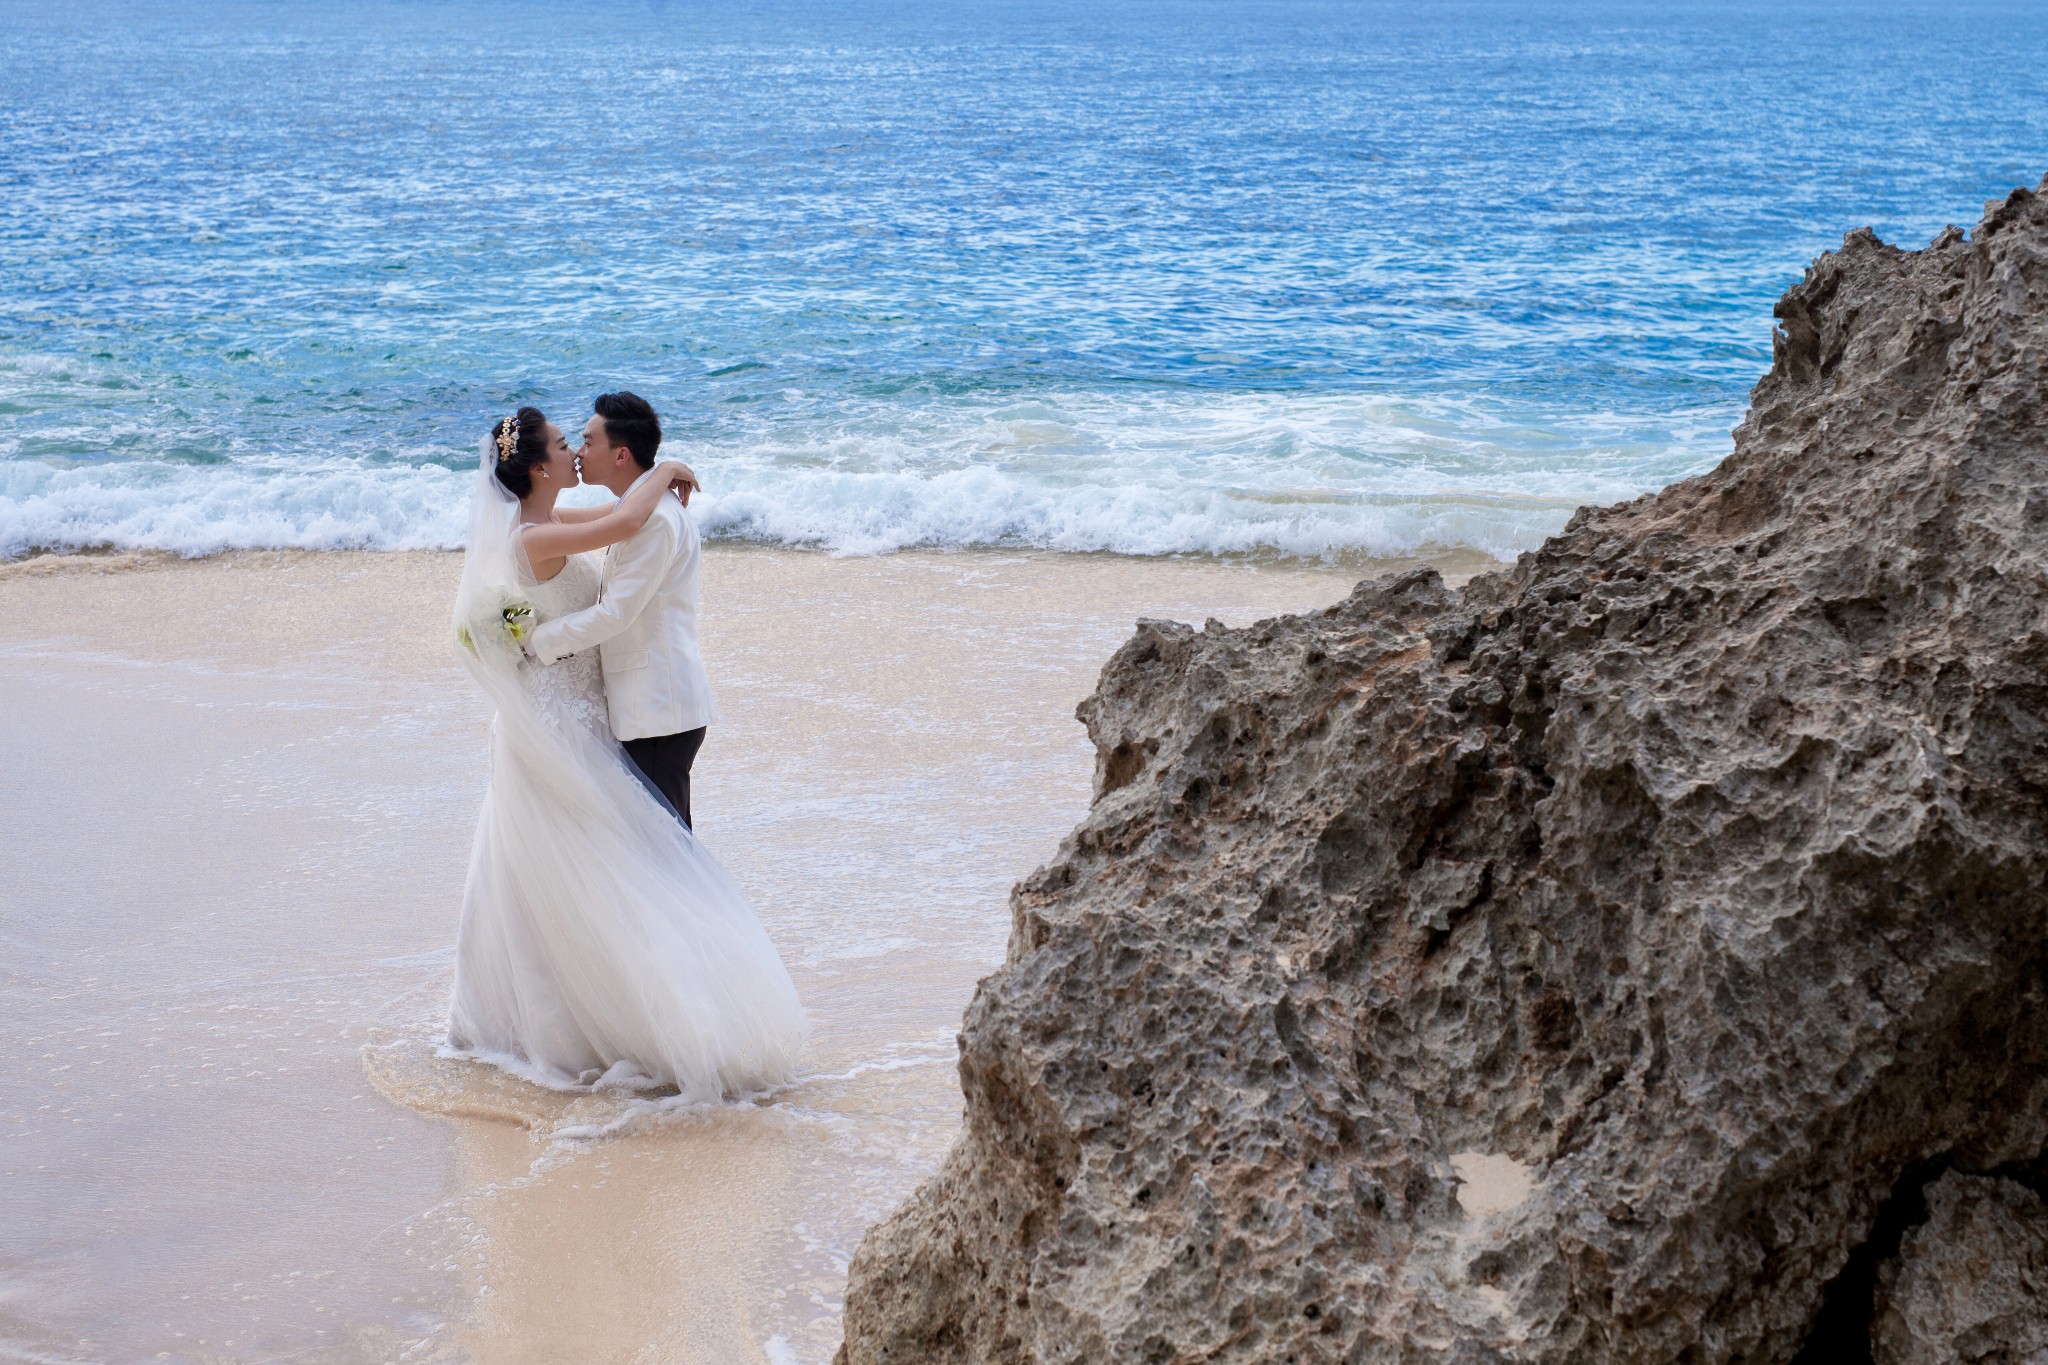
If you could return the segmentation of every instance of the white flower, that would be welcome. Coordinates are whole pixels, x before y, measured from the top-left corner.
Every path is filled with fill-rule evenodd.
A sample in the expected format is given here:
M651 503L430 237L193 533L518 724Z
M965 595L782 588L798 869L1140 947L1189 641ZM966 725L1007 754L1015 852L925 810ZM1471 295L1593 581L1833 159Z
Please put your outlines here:
M499 589L488 602L455 628L457 643L473 654L479 654L481 645L488 643L495 647L509 644L515 652L531 632L534 623L534 611L530 602L504 589Z

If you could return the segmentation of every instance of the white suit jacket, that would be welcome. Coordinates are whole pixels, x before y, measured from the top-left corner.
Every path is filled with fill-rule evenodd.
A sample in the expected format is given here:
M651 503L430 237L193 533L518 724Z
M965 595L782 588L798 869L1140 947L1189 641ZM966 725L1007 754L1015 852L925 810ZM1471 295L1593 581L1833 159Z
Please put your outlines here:
M600 655L612 731L620 741L677 734L711 724L716 718L709 680L698 644L697 619L701 577L701 540L693 520L674 497L663 497L640 531L607 549L596 605L536 627L530 639L531 653L545 664L595 646Z

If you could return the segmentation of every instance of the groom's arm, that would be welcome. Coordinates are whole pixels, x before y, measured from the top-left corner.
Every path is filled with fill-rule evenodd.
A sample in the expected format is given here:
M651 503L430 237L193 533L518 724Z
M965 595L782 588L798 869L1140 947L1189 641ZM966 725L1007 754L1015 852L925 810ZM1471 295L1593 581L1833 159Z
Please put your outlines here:
M678 530L669 518L658 515L651 517L643 530L614 549L603 599L588 608L536 626L528 642L528 652L542 663L551 664L570 654L593 648L629 628L652 598L676 551Z

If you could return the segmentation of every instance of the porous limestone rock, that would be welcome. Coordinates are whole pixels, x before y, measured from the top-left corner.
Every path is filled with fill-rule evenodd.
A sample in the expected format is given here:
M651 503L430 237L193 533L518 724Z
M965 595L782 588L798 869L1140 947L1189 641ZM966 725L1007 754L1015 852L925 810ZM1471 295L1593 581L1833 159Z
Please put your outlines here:
M1905 1233L1900 1253L1879 1271L1872 1349L1876 1365L2048 1365L2048 1208L2038 1194L2013 1180L1964 1175L1951 1170L1926 1189L1927 1221Z
M1917 253L1854 232L1781 300L1775 355L1725 463L1710 473L1625 505L1586 511L1512 569L1450 592L1431 571L1369 581L1328 611L1233 629L1142 622L1080 710L1098 751L1094 804L1053 861L1017 887L1007 963L979 986L960 1035L965 1130L940 1171L862 1243L850 1269L844 1362L1787 1362L1806 1345L1823 1296L1906 1174L1941 1159L1985 1170L2048 1147L2048 200L2022 190Z

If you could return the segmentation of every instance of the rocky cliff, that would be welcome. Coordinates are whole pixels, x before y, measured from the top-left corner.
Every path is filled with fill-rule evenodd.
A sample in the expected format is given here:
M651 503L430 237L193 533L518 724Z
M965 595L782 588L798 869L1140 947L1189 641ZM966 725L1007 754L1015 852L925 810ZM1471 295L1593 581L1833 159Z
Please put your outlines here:
M1781 300L1774 362L1720 468L1649 498L1580 514L1510 571L1450 592L1428 571L1368 582L1331 610L1235 630L1143 622L1080 710L1098 749L1094 805L1053 862L1018 886L1008 962L979 988L960 1034L966 1129L941 1171L866 1239L851 1268L845 1362L1508 1361L1759 1362L1866 1356L1878 1273L1868 1243L1943 1171L2016 1169L2048 1147L2048 202L2022 191L1916 253L1855 232Z
M2048 1206L2034 1190L2012 1180L1964 1175L1951 1170L1925 1190L1925 1221L1903 1234L1901 1252L1880 1269L1872 1342L1875 1365L2025 1365L2048 1360Z

